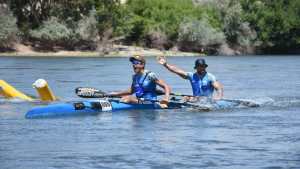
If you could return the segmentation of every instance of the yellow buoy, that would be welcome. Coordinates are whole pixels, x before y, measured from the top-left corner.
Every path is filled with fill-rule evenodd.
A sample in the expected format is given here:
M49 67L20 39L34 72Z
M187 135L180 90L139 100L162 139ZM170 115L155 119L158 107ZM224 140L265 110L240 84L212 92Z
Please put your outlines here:
M30 101L34 100L32 98L17 90L12 86L8 84L8 83L3 80L0 80L0 95L4 96L4 97L9 99L16 98L22 99L25 100Z
M51 90L46 80L42 79L40 79L36 80L33 84L33 86L37 91L39 95L41 100L44 101L55 101L57 99Z

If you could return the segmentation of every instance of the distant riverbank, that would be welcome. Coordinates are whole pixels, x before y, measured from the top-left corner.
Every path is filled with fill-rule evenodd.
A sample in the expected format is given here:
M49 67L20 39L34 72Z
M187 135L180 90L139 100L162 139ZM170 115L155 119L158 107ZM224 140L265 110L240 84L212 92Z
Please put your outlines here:
M101 52L95 51L72 51L64 50L48 51L46 52L33 50L30 46L26 46L21 44L17 44L15 48L15 51L10 52L6 52L0 53L0 57L11 57L64 57L124 57L133 55L138 54L145 56L157 56L161 55L174 56L195 56L204 55L206 54L194 53L186 52L174 51L168 50L170 51L163 51L156 49L146 48L133 46L117 45L113 45L112 50L104 54L99 53Z

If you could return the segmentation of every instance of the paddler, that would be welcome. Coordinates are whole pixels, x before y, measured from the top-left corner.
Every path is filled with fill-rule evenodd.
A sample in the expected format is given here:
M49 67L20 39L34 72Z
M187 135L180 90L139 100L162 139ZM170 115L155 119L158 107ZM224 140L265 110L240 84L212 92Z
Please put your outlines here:
M169 102L170 88L163 80L157 78L157 75L153 72L145 69L146 60L145 60L143 56L139 55L136 55L131 57L130 56L129 60L132 64L133 70L134 70L134 74L132 78L132 83L131 87L127 90L122 92L116 92L110 93L111 95L116 96L122 96L122 101L128 103L139 103L145 101L153 101L157 100L157 96L156 89L157 85L161 87L164 91L165 94L163 98L159 103L162 108L167 108L168 102Z
M174 65L167 63L167 60L165 56L161 56L157 58L159 64L163 65L166 68L171 72L176 74L180 76L182 78L186 80L189 80L192 88L193 93L193 97L185 97L186 102L187 101L198 101L202 99L211 98L214 100L218 100L222 99L223 95L223 85L218 81L214 75L206 71L207 65L205 60L202 58L197 59L194 66L195 72L187 72L181 69ZM213 97L213 94L216 89L216 93Z

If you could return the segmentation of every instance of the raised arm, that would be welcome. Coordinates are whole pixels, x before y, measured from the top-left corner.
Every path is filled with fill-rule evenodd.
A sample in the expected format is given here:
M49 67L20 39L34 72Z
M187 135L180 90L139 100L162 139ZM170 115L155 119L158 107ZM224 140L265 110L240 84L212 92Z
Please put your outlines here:
M158 63L162 65L170 71L176 74L185 79L189 78L188 77L187 72L186 72L183 70L179 68L174 65L168 64L165 56L161 56L157 57L157 59Z

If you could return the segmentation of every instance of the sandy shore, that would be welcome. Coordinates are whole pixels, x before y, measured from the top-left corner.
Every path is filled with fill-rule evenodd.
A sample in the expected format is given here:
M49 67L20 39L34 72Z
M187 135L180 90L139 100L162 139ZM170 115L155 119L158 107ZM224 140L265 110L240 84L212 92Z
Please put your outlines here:
M145 56L157 56L161 55L172 56L197 56L202 55L198 53L194 53L175 51L162 51L155 49L151 49L139 47L131 46L118 45L114 45L114 47L112 51L107 54L103 55L96 51L67 51L63 50L55 52L38 52L31 49L31 47L26 46L19 44L15 47L16 51L12 52L10 52L0 53L0 57L126 57L138 54Z

